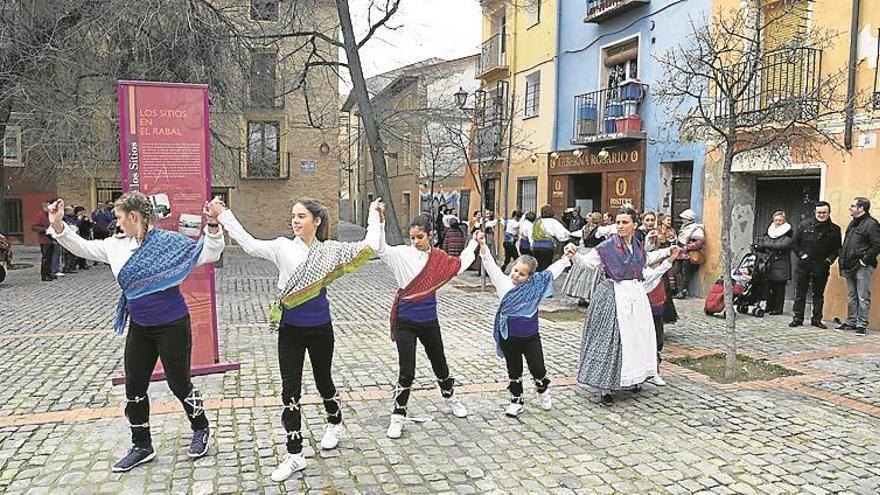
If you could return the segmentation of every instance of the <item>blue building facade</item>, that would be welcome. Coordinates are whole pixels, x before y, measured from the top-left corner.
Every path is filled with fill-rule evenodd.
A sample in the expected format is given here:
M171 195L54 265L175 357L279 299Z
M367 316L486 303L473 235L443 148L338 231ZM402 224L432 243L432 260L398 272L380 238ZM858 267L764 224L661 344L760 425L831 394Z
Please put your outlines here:
M548 169L551 204L558 210L565 207L580 206L582 211L614 211L629 202L639 210L651 210L672 214L677 221L680 211L691 207L701 219L705 147L703 143L682 143L665 110L652 96L652 88L662 76L662 68L654 59L687 38L691 20L695 23L709 22L711 0L561 0L559 18L556 94L556 120L553 139L555 150L551 155Z

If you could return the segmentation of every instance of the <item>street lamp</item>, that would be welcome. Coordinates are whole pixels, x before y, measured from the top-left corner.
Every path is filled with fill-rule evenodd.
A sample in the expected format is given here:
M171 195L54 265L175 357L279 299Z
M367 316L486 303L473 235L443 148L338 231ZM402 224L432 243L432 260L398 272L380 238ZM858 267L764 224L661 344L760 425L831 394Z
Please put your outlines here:
M467 100L468 94L461 86L458 91L454 95L456 103L459 109L464 110Z

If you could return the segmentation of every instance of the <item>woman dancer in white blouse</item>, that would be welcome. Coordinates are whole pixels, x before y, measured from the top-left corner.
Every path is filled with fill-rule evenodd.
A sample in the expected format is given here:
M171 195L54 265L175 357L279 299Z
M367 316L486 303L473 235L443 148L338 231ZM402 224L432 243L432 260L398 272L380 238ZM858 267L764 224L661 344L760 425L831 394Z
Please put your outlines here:
M268 260L275 264L279 272L277 287L280 293L270 314L270 322L281 324L278 330L278 350L282 384L282 423L287 433L287 455L271 475L272 481L281 482L307 466L302 453L301 410L300 405L304 357L307 351L312 365L316 386L322 398L328 421L321 441L321 449L333 449L338 445L342 419L339 396L331 376L334 338L326 286L341 275L355 271L369 260L373 252L367 242L345 243L328 240L329 218L327 210L315 199L301 199L292 207L291 226L296 238L279 237L272 240L257 240L244 229L231 211L218 201L211 202L209 208L235 241L250 255ZM375 201L370 208L370 217L378 215Z

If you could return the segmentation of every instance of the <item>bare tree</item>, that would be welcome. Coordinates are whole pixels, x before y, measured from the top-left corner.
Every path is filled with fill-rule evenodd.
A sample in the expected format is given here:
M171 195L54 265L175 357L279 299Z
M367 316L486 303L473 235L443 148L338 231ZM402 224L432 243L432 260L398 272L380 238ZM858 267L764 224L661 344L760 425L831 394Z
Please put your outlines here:
M386 233L392 244L402 244L403 236L396 216L388 178L384 146L370 96L368 92L361 63L359 50L381 27L385 26L398 9L401 0L385 0L385 8L381 10L383 16L375 23L370 23L368 33L359 42L355 36L348 0L336 0L337 9L343 37L343 46L353 87L352 91L356 99L366 138L369 145L373 171L375 189L386 202ZM372 2L369 10L372 12Z
M658 57L657 61L664 71L655 93L667 110L682 139L706 140L709 156L721 156L721 252L727 339L725 380L735 380L737 342L731 272L732 249L731 245L732 211L731 187L733 162L762 158L791 163L793 154L817 154L822 147L841 148L836 130L830 125L842 118L848 101L839 89L845 87L846 67L830 72L820 69L821 51L832 44L837 35L829 32L807 31L805 26L791 38L779 39L776 33L791 31L782 29L783 22L791 24L791 16L799 16L802 2L795 2L770 10L759 0L744 0L741 9L716 12L711 19L690 20L689 34L679 46Z

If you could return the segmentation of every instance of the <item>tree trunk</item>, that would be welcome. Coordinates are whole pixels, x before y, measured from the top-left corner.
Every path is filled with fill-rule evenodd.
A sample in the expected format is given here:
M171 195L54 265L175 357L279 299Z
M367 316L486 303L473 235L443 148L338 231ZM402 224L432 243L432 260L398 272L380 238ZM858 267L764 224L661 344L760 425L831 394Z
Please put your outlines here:
M336 4L343 37L343 42L353 86L352 90L356 99L369 146L374 176L374 186L378 196L382 197L386 205L385 217L386 221L386 234L391 245L403 244L403 237L395 213L384 154L384 147L367 89L359 56L359 52L352 24L348 0L336 0Z
M736 376L736 359L737 349L736 326L736 309L733 305L733 282L731 274L731 216L732 212L731 183L731 171L734 154L734 144L729 143L725 146L723 167L721 175L721 262L724 285L725 321L726 338L726 355L724 381L729 382L734 381Z

